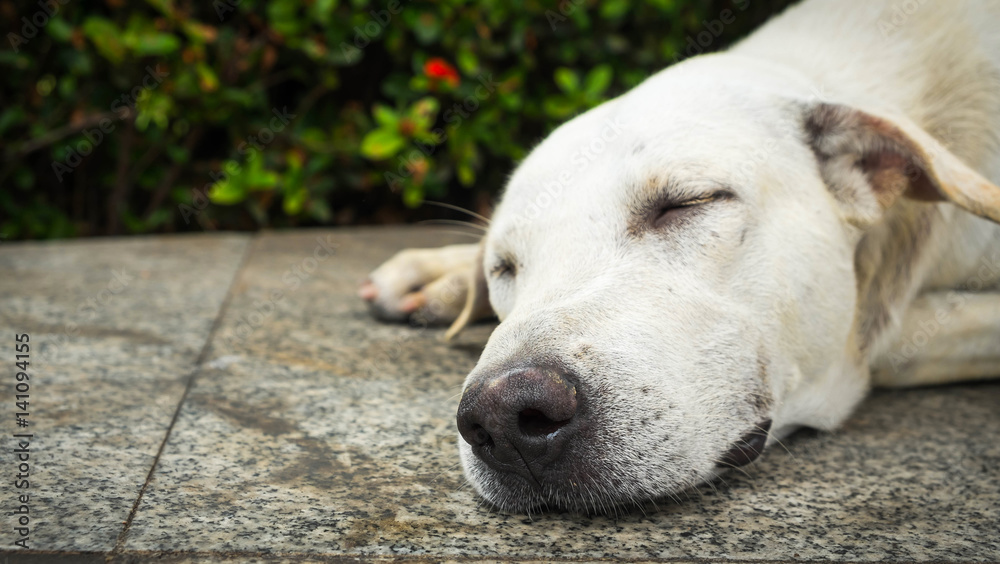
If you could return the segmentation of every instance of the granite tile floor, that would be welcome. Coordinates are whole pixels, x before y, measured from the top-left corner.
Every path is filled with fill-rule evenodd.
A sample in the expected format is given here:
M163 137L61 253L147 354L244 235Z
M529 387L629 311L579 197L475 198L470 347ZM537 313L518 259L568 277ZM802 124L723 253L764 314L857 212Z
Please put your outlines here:
M566 514L502 515L483 504L465 484L458 464L454 418L462 383L493 327L476 325L453 343L441 342L442 330L373 323L354 291L365 274L400 248L462 242L462 237L420 227L263 233L257 236L216 234L43 243L0 243L0 355L6 355L0 414L4 442L0 464L1 556L7 562L111 562L590 561L754 562L802 560L956 562L1000 561L1000 382L874 393L839 432L799 432L748 469L673 501L615 518ZM30 489L14 488L15 461L14 350L15 334L30 334ZM16 547L18 495L30 494L29 551Z

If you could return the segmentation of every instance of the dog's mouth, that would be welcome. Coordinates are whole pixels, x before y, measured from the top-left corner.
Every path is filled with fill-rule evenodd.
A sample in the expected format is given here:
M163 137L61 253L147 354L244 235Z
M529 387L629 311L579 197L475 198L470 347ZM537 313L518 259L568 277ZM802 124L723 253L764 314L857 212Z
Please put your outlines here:
M758 458L766 445L772 421L768 419L760 423L753 429L742 436L720 459L717 465L724 468L738 468L749 464Z

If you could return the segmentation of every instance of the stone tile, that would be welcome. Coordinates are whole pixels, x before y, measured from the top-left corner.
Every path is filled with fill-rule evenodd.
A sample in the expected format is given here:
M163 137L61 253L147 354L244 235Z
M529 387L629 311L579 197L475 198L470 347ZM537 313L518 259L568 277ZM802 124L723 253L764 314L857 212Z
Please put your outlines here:
M29 546L36 550L106 551L112 549L145 480L194 367L246 248L248 237L240 235L205 235L178 237L149 237L49 243L2 244L0 257L0 352L13 369L15 333L30 334L30 421L31 445ZM0 423L4 430L4 453L14 448L13 372L5 369L0 406ZM0 506L4 516L3 547L11 547L15 490L12 481L4 478ZM5 456L2 464L7 475L9 458Z
M230 563L251 564L380 564L398 563L441 564L462 564L472 562L479 564L507 564L513 562L520 564L551 564L555 562L571 562L575 564L606 564L610 560L562 559L558 560L548 559L520 559L515 561L510 559L468 558L453 559L430 557L389 557L294 554L286 556L272 556L243 553L198 553L192 554L148 553L128 552L113 560L111 564L131 564L155 559L158 564L226 564ZM671 561L671 564L704 564L693 561ZM629 564L643 564L656 561L630 560Z
M107 563L107 555L103 553L89 553L69 551L59 552L26 552L19 549L14 551L6 551L0 550L0 557L4 564L101 564Z
M693 492L679 502L661 501L657 512L634 511L617 518L550 513L541 515L500 515L482 504L465 484L458 462L454 418L462 382L490 332L490 325L477 326L452 345L439 341L442 331L374 323L354 293L358 280L400 247L450 243L423 230L388 229L270 234L258 240L211 348L212 364L199 372L124 545L128 551L193 551L261 557L408 556L430 559L587 559L929 561L1000 561L1000 383L875 393L841 431L833 434L802 433L787 440L788 452L776 448L747 471ZM285 276L311 264L307 259L328 235L338 254L317 263L308 276ZM282 299L268 301L274 290L282 290Z

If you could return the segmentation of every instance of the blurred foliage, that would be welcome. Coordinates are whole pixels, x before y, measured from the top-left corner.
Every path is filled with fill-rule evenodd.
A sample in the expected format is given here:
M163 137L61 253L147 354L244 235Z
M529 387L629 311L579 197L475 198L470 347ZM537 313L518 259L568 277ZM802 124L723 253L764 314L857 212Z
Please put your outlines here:
M392 222L447 215L443 210L416 209L425 199L444 200L484 212L514 165L538 140L564 120L624 91L676 60L725 46L765 20L789 0L612 0L514 1L220 0L136 0L0 2L5 42L0 61L5 78L0 91L0 238L44 238L82 235ZM731 23L719 23L724 10L731 11Z

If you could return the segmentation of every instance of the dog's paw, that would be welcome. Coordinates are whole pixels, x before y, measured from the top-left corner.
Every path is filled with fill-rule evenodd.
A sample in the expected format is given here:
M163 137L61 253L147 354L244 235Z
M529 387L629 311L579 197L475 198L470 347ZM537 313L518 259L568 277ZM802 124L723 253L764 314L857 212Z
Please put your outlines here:
M379 320L399 322L411 321L416 324L442 325L451 323L459 316L465 304L472 272L476 265L478 245L455 245L431 249L408 249L400 252L374 270L359 289L359 296L368 302L371 314Z

